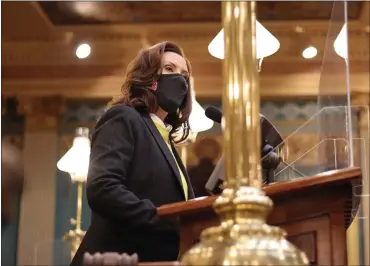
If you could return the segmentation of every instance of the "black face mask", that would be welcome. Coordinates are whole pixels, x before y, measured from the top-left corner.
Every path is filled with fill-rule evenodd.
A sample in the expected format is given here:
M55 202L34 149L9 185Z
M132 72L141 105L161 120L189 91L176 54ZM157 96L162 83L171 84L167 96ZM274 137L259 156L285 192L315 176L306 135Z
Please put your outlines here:
M160 74L159 78L153 87L154 92L159 105L165 112L170 113L176 112L179 108L183 102L187 94L188 90L188 86L187 82L185 78L182 74Z

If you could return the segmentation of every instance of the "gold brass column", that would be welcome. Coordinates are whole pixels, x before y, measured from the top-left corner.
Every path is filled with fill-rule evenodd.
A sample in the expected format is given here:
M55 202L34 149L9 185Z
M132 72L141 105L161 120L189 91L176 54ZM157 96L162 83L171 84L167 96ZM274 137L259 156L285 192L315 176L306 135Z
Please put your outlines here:
M266 218L272 206L272 201L261 191L260 140L259 111L259 85L256 55L256 21L255 2L234 2L222 2L222 8L225 48L224 73L226 82L223 96L224 128L225 166L226 172L225 189L214 205L215 211L219 214L221 221L220 226L208 228L202 232L201 242L185 253L181 261L182 265L307 265L308 261L304 253L297 249L284 238L285 232L279 228L266 225Z

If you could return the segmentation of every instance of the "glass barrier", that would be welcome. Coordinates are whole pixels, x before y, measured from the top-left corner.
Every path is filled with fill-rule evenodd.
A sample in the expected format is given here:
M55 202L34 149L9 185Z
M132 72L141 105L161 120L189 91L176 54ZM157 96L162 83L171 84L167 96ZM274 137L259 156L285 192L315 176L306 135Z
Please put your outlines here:
M367 178L368 168L365 162L368 156L367 153L369 118L369 106L335 106L331 107L326 107L321 110L289 136L278 146L272 152L278 153L282 161L274 173L272 182L279 182L291 180L297 178L312 176L327 171L352 167L364 167L364 178ZM322 134L317 134L316 139L312 140L306 148L303 142L298 142L296 138L301 139L305 132L311 132L317 130ZM353 117L351 140L347 136L347 126L343 117ZM323 130L322 125L322 121L326 121L328 130ZM361 115L361 125L357 118ZM266 155L263 159L269 155Z
M353 200L351 213L352 223L347 232L348 256L352 263L365 264L369 261L368 251L370 237L369 218L370 185L369 178L369 106L362 106L351 103L351 99L357 95L351 95L350 78L350 60L348 52L348 28L352 25L347 19L347 1L335 1L333 6L331 19L328 26L322 60L317 97L317 108L312 117L290 132L285 131L286 137L282 143L272 151L281 156L281 161L278 167L272 175L270 182L282 182L298 178L307 178L327 171L357 167L361 168L362 174L362 180L353 184ZM352 247L353 243L357 243L356 247ZM266 155L263 159L270 155Z
M333 5L331 19L329 23L323 53L317 99L317 110L315 114L298 128L288 135L280 145L272 150L281 156L281 162L273 175L271 182L280 182L316 175L326 171L354 167L360 167L362 171L362 182L354 186L354 197L362 199L360 209L364 200L369 202L369 106L355 106L351 104L350 69L348 50L348 36L347 5L347 1L335 1ZM356 212L359 219L366 219L368 215L356 209L352 209L353 216ZM307 132L311 132L309 141L305 138Z
M333 136L337 139L342 139L338 142L325 142L320 149L320 158L327 166L336 169L340 169L352 167L360 167L362 171L362 181L353 185L353 200L352 217L354 220L353 227L348 230L347 235L349 242L347 243L352 243L351 239L360 243L359 246L360 253L369 249L369 207L369 133L369 111L367 106L359 107L355 106L351 101L353 97L350 84L351 84L349 48L348 29L351 25L351 21L348 21L347 12L349 3L346 1L335 1L333 7L332 14L327 35L324 54L321 71L318 98L318 107L320 111L343 106L343 110L339 112L324 112L328 114L320 117L319 133L320 141L327 140ZM359 251L353 250L351 246L348 246L348 255L351 256ZM368 258L361 262L363 256L359 255L359 264L369 264ZM361 239L363 234L365 242ZM334 150L334 154L329 153ZM329 156L333 157L328 160ZM356 205L359 201L360 205Z

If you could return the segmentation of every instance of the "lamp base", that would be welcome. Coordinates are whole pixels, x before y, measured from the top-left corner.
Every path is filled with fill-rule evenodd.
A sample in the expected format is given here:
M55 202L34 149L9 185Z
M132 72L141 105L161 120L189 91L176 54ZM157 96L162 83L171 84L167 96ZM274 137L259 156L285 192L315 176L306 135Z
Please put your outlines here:
M71 230L67 233L65 234L64 239L65 241L69 241L71 244L71 253L70 255L72 260L79 247L86 232L80 229L74 229L76 230Z
M201 242L185 253L180 264L189 266L206 265L292 265L308 265L309 262L305 254L285 239L286 234L284 230L274 226L270 226L266 224L266 218L268 213L272 206L272 202L260 189L253 187L242 187L235 190L231 189L225 190L215 203L216 212L220 215L221 221L220 226L208 228L202 232L201 238Z

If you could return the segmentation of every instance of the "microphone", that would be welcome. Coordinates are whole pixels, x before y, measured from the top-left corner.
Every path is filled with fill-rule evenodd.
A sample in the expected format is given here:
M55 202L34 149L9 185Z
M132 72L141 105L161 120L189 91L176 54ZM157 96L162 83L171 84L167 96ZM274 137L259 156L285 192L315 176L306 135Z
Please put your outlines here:
M206 107L205 113L206 117L207 117L213 121L217 123L221 123L222 119L222 112L218 109L215 107L211 106L207 108Z
M265 144L269 144L275 148L279 146L283 141L282 137L278 131L273 125L264 115L260 114L259 115L260 119L261 133L261 140L262 148ZM205 113L206 117L207 117L215 122L220 124L221 123L223 114L222 111L217 108L213 106L211 106L206 108Z
M262 159L261 161L263 181L264 184L275 182L274 177L274 171L279 165L282 160L281 159L276 152L275 148L279 147L283 140L281 136L275 127L271 123L268 119L261 114L259 114L260 118L261 132L261 155ZM205 187L212 194L218 194L222 191L221 187L224 179L224 175L223 164L224 158L222 157L216 166ZM205 116L217 123L221 123L223 114L222 115L222 111L213 106L211 106L205 109Z
M221 123L223 114L220 110L213 106L209 106L211 107L206 108L205 113L206 117L207 117L217 123ZM260 115L260 118L262 118L262 115Z

